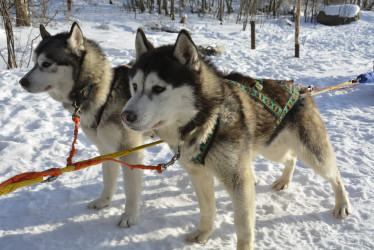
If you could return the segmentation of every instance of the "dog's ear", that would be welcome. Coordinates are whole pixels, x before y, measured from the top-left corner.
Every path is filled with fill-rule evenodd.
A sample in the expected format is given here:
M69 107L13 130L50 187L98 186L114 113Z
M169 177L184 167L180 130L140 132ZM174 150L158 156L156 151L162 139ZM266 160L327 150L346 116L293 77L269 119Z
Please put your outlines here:
M185 29L181 30L179 34L176 42L174 46L174 50L173 54L176 59L182 64L188 66L192 69L194 70L198 70L200 69L200 65L199 56L196 46L192 40L189 34Z
M75 21L72 26L70 31L68 40L67 41L69 46L72 50L72 51L78 55L80 55L80 52L84 50L84 48L83 44L84 40L82 32L79 26Z
M44 39L51 36L51 35L45 28L41 23L40 26L40 34L42 38L43 39Z
M135 44L136 52L136 59L138 59L141 55L150 51L154 49L154 47L147 39L144 32L141 28L138 28L136 38Z

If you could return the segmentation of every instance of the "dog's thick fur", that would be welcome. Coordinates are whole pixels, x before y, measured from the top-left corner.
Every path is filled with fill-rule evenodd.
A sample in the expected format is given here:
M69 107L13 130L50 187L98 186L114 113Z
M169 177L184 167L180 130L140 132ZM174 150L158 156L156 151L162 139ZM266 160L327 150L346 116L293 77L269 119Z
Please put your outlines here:
M81 109L81 127L86 136L96 145L99 150L100 154L107 154L141 145L143 141L143 135L123 127L120 117L122 109L130 97L128 81L129 67L118 67L113 70L100 47L94 42L83 37L82 31L75 22L68 33L62 33L52 36L41 25L40 29L42 40L34 52L35 67L19 81L23 88L32 93L48 92L51 97L60 102L70 113L74 112L73 103L80 97L82 89L90 85L92 89ZM129 227L137 222L142 180L142 172L138 170L132 170L122 165L124 177L126 200L125 211L121 217L119 227ZM119 169L118 163L103 163L103 189L100 197L88 204L90 208L100 209L109 205L115 191ZM123 161L133 164L139 164L142 160L142 152L138 151L122 158ZM98 118L102 109L101 120ZM113 77L113 88L110 92ZM109 101L105 104L109 95Z
M223 184L232 199L238 249L253 249L255 230L255 194L254 177L251 170L252 162L259 153L271 160L283 163L285 167L283 174L272 186L277 190L287 188L291 180L297 156L318 174L330 182L335 194L335 202L334 216L345 217L350 213L349 201L336 165L334 153L329 141L324 124L312 97L309 93L302 92L299 101L283 120L280 126L273 132L275 119L264 107L261 103L256 101L238 86L222 82L221 78L231 79L249 85L255 83L253 79L237 73L226 75L219 73L212 64L199 56L196 47L188 33L182 30L179 34L175 45L166 45L155 49L151 47L142 30L139 29L136 38L136 61L130 72L130 84L132 96L124 108L121 118L127 127L137 131L146 131L153 130L174 149L179 146L181 154L180 163L189 176L197 196L201 212L200 222L197 230L187 235L187 241L206 242L212 233L216 211L214 196L214 176ZM195 163L191 159L200 153L199 145L207 140L208 134L212 132L217 117L221 118L215 141L205 160L205 165ZM264 80L264 93L283 106L290 94L276 81Z

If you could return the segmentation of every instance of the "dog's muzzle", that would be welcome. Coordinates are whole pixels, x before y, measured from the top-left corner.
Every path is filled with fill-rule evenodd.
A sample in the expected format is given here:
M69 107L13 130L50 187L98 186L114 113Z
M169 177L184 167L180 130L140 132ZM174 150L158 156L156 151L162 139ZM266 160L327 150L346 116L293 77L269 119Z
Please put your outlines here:
M24 89L28 89L30 85L30 81L27 80L27 78L22 78L19 82L19 83Z
M124 111L123 113L122 111L121 118L124 124L130 125L131 124L135 121L136 121L137 117L137 116L134 112L130 111Z

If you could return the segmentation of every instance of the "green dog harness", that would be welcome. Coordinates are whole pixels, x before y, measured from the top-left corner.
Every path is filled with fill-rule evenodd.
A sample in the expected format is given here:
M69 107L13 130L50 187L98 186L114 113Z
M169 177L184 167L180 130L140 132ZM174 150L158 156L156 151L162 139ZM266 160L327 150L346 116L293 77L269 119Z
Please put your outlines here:
M281 106L263 93L261 92L263 88L263 79L256 79L253 87L249 87L241 84L235 81L227 79L222 79L222 82L230 83L238 86L244 91L248 93L250 97L259 102L263 104L266 109L276 118L276 122L274 126L273 131L275 131L288 112L292 109L298 100L300 95L298 87L293 85L290 89L287 85L279 85L287 90L291 94L284 108L281 108ZM218 116L213 132L209 134L207 139L205 143L201 143L199 148L201 152L191 160L196 163L204 165L205 163L205 159L215 139L219 126L219 118Z
M220 117L216 118L216 122L212 133L209 134L205 143L201 143L199 147L200 151L200 153L192 159L195 163L201 164L204 165L205 163L205 159L209 151L215 140L219 126L220 122Z
M273 132L278 127L283 119L286 115L294 106L299 98L299 88L293 84L291 88L283 84L279 86L281 86L287 90L290 94L290 97L284 108L282 108L274 101L263 93L261 92L263 88L263 79L256 79L253 87L249 87L228 79L223 79L222 81L227 83L231 83L238 86L243 90L249 94L252 98L259 102L263 104L268 111L276 118L276 124L274 125Z

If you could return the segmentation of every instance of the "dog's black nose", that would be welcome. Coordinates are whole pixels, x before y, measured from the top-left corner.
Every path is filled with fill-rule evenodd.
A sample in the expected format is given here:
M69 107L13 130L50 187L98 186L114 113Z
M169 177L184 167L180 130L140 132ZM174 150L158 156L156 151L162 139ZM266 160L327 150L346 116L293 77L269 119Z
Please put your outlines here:
M122 121L126 124L131 124L137 119L137 115L134 112L130 111L124 111L122 114Z
M30 83L27 79L23 78L19 81L19 83L22 87L26 89L27 88L29 87Z

